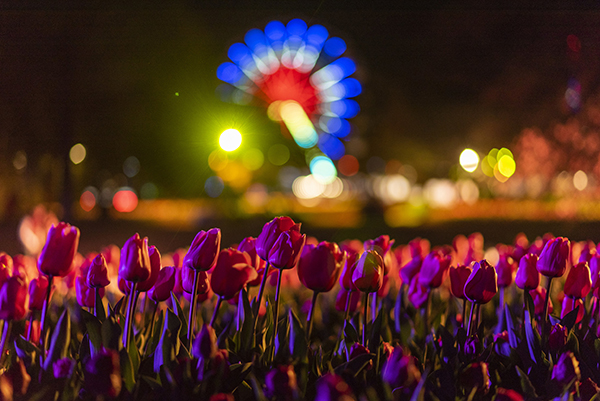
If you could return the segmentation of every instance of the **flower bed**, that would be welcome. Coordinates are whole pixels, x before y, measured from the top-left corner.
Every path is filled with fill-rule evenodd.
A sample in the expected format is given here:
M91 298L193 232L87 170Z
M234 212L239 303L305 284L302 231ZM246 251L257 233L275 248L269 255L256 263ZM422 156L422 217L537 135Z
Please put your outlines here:
M222 247L219 228L199 232L188 249L163 255L144 238L134 234L120 249L114 245L84 257L77 254L80 230L63 222L51 227L43 250L37 258L0 253L0 317L2 323L0 392L3 400L107 400L201 399L206 400L480 400L566 399L589 400L597 397L600 380L600 341L598 337L600 258L592 242L572 243L566 238L547 235L531 243L521 234L512 245L497 244L493 263L484 257L483 237L458 235L452 245L430 248L428 241L419 238L399 247L385 235L366 241L348 240L338 244L309 239L290 217L278 217L267 223L257 238L246 238L231 248Z

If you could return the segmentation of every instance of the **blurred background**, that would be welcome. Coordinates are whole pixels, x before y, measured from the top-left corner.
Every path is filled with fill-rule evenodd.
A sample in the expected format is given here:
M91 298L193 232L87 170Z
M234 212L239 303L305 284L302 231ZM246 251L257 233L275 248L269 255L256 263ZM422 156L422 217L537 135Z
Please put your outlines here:
M56 217L81 227L81 251L92 251L110 243L120 245L136 231L165 251L188 246L198 230L221 226L224 246L258 234L265 222L278 215L288 215L303 223L303 232L323 240L366 239L387 233L400 244L417 236L428 237L433 244L450 243L455 235L480 231L489 242L511 243L519 231L533 239L547 232L577 240L600 240L600 10L597 2L571 4L549 1L535 7L521 1L385 3L350 1L220 1L210 6L201 1L98 1L76 2L58 0L48 4L30 1L2 1L0 9L0 251L36 253L36 234ZM345 151L332 158L335 174L325 182L313 179L308 152L295 143L286 124L270 119L265 99L232 98L223 93L224 78L216 74L223 63L231 62L231 45L247 41L246 33L253 29L263 30L272 21L287 23L295 18L327 29L329 36L344 39L345 56L354 62L352 76L361 86L352 98L361 110L349 119L349 131L339 140ZM243 139L237 148L225 150L220 135L227 129L236 129Z

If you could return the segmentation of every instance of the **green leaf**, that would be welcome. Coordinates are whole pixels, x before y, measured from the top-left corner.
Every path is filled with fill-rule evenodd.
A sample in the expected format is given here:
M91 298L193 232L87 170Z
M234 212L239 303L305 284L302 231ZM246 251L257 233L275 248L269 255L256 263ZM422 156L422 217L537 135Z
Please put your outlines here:
M130 355L124 347L119 353L120 358L121 374L123 381L125 386L129 392L133 392L135 385L135 374ZM136 347L130 347L131 349Z
M514 323L513 318L509 308L508 304L505 304L505 311L504 315L506 320L507 326L507 331L509 340L509 344L511 348L516 349L518 345L518 339L516 333L515 334Z
M421 378L412 395L410 401L420 401L424 399L424 395L423 388L427 379L429 372L429 368L426 368L421 377Z
M335 372L338 376L345 372L352 374L356 377L371 361L375 356L375 354L362 354L352 359L348 362L344 363L340 365L335 368Z
M173 292L171 292L171 301L174 306L174 311L179 320L181 324L181 328L179 332L181 336L186 336L181 342L187 342L187 338L188 324L187 319L181 306L178 300L175 296Z
M360 341L359 339L359 335L354 326L348 321L345 326L344 329L344 336L348 345L352 345L352 344Z
M568 313L561 319L560 324L565 327L570 331L575 325L577 319L577 315L580 307L582 306L578 305L577 307Z
M111 349L117 351L119 350L121 342L120 340L122 333L122 328L114 315L110 315L103 323L101 327L102 343L106 349Z
M237 312L236 317L236 324L238 340L237 343L237 350L239 354L245 351L249 351L252 346L254 325L252 312L248 298L248 293L244 287L239 293Z
M91 349L92 355L101 349L103 341L102 340L102 325L100 321L97 317L86 311L85 309L81 308L81 316L86 328L91 344Z
M250 372L252 367L252 363L246 363L244 364L234 364L229 367L229 374L225 383L226 388L226 392L231 393L244 381L246 377Z
M159 374L161 366L168 364L175 359L175 353L173 349L173 339L174 337L170 331L167 328L162 334L162 335L154 353L154 372Z
M306 334L302 327L300 321L294 312L292 308L290 308L288 313L289 319L289 352L295 361L303 361L307 355L308 345L306 341Z
M531 382L527 374L517 366L515 366L515 368L520 379L522 392L529 398L536 399L538 397L536 393L535 388Z
M163 328L164 315L164 311L161 310L158 314L157 320L154 327L153 332L154 333L150 333L150 337L151 336L148 340L148 347L144 355L151 355L156 348L160 340L161 335L160 335Z
M37 346L31 342L26 340L23 336L19 335L14 340L15 351L18 357L23 360L23 361L27 367L36 364L37 360L37 356L41 354L41 350Z
M95 301L96 308L95 309L95 315L100 322L104 322L106 319L106 313L102 299L100 295L100 291L95 291L96 300Z
M369 343L369 347L372 349L377 349L381 342L381 333L383 325L387 325L387 318L386 320L387 315L385 312L385 306L383 305L377 316L371 328L371 333Z
M56 326L52 335L49 351L44 363L43 369L48 372L52 367L53 363L60 359L68 356L69 346L71 338L71 323L68 309L65 308Z
M289 350L288 343L289 345L289 325L288 319L283 319L279 321L277 331L277 335L275 338L275 349L274 354L276 359L280 359L286 357Z

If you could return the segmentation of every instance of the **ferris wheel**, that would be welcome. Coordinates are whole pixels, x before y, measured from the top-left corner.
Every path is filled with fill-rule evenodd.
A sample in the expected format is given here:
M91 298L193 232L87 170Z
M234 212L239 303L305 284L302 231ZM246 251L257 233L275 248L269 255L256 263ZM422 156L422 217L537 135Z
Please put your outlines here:
M346 42L338 37L330 37L326 28L321 25L308 26L302 19L292 19L285 25L279 21L272 21L265 26L264 30L252 29L245 34L244 42L231 45L228 51L230 61L222 63L217 70L217 77L225 83L219 89L224 99L239 104L247 104L254 100L260 101L267 109L268 116L273 120L282 123L300 148L312 151L309 163L311 173L325 182L336 176L335 160L340 159L346 152L344 143L351 134L352 125L349 120L358 114L360 107L354 99L362 90L360 82L351 76L356 70L355 61L343 56L346 50Z

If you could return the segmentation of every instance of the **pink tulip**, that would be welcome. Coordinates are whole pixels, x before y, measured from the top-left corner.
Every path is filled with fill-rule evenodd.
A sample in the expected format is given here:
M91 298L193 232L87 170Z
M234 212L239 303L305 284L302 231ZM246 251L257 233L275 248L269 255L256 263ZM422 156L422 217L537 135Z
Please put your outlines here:
M58 225L52 225L48 233L47 239L45 244L38 259L38 267L41 272L49 276L53 276L64 277L71 271L74 258L78 248L80 233L78 228L63 222L59 222Z

